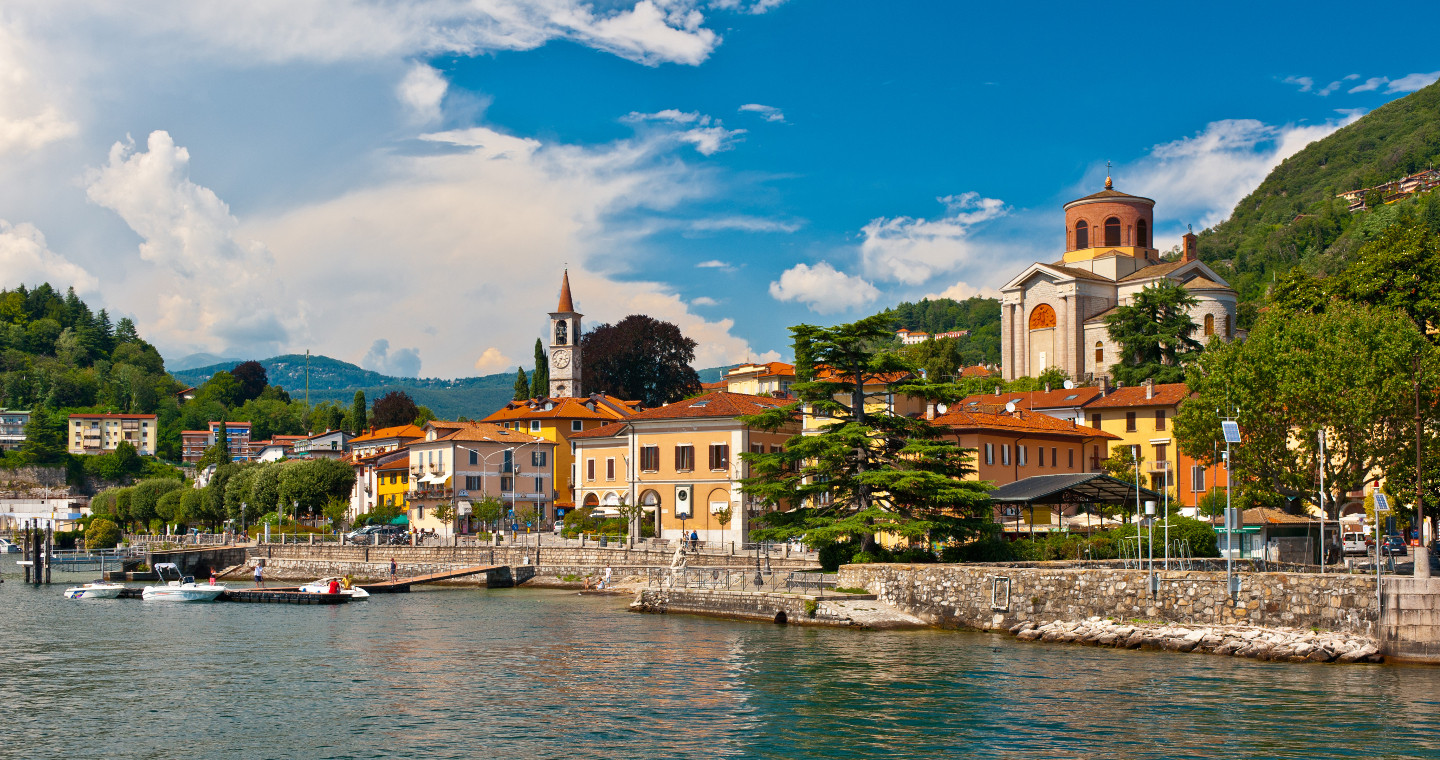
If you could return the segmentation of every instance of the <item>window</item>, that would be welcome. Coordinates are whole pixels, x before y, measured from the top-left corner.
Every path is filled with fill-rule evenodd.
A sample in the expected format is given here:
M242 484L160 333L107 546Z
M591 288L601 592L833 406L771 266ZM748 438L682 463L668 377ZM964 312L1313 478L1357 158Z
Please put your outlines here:
M1093 413L1090 418L1091 422L1090 426L1100 430L1102 418L1100 413Z
M1028 454L1028 446L1020 445L1016 444L1016 448L1017 466L1027 466ZM1043 457L1043 448L1041 456Z
M587 471L586 479L590 481L595 481L595 459L586 459L586 473Z
M1204 467L1196 465L1191 467L1191 491L1198 493L1206 491L1205 482L1206 471Z
M1096 341L1094 349L1094 360L1097 370L1103 368L1104 358L1104 349L1102 341Z
M1011 459L1010 444L1001 444L1001 451L1002 465L1010 465Z
M783 451L782 446L772 444L769 448L770 453L774 454L775 453L779 453Z
M479 456L478 451L474 450L469 450L469 465L477 465L479 462Z
M615 480L615 458L606 458L606 480Z
M1074 457L1075 452L1073 448L1068 450L1068 468L1073 470L1075 466Z
M990 465L994 465L994 445L991 443L984 443L985 464Z
M537 476L535 479L535 489L534 493L539 494L544 494L543 478Z
M1162 431L1166 430L1166 414L1165 410L1161 409L1155 411L1155 431Z
M481 488L481 476L465 476L466 491L479 491Z
M1149 247L1148 240L1148 223L1143 219L1139 219L1136 224L1136 245L1140 247Z
M1136 416L1136 412L1126 412L1126 432L1135 432L1137 429Z
M579 420L575 420L571 422L571 432L579 432L583 430L583 421Z
M1104 228L1105 240L1104 245L1109 246L1117 246L1121 245L1121 224L1117 217L1110 217L1104 221Z
M505 477L501 476L501 492L512 492L514 488L513 484L515 480L511 477Z
M1081 220L1076 223L1075 230L1075 248L1080 249L1089 248L1089 228L1087 222Z
M555 345L562 346L567 345L568 341L568 322L565 320L558 320L555 325Z
M417 519L422 519L423 521L424 515L424 506L420 504L417 508Z
M504 473L508 473L514 471L513 449L505 449L503 454L501 471Z
M646 445L641 447L640 452L640 461L642 471L651 472L659 471L659 447L655 445Z
M1098 470L1100 468L1101 456L1100 445L1094 445L1092 449L1092 461L1091 465L1092 469Z
M1051 452L1051 467L1058 467L1058 452L1057 447L1051 447L1050 454Z
M694 450L692 445L677 445L674 452L675 462L675 470L683 472L694 471Z
M709 466L712 471L720 471L727 470L729 465L729 446L725 444L711 444L709 447Z
M1154 464L1164 468L1168 469L1168 444L1154 444Z
M1231 327L1231 319L1228 313L1222 317L1222 335L1227 340L1233 339L1233 335Z
M532 467L544 467L547 463L547 452L543 450L536 450L531 452Z
M1204 335L1208 337L1215 335L1215 322L1213 314L1207 314L1204 318Z
M541 431L541 424L539 420L530 420L530 431Z
M765 445L763 444L752 443L750 446L750 453L755 454L763 454L765 451Z

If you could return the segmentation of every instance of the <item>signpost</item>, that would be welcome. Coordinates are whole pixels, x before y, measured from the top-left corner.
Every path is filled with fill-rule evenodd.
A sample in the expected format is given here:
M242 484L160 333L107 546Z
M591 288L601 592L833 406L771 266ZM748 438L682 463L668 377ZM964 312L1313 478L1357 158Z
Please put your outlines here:
M1376 553L1375 557L1377 590L1377 620L1376 633L1378 639L1380 619L1383 602L1381 591L1382 573L1380 554L1382 546L1381 529L1382 523L1381 512L1387 513L1391 511L1387 495L1379 491L1375 491L1373 495L1376 529Z
M1231 467L1230 446L1241 442L1240 434L1237 421L1232 420L1222 420L1221 425L1226 444L1225 459L1225 466L1227 485L1227 498L1225 516L1226 531L1227 587L1233 604L1238 595L1238 579L1234 576L1233 569L1234 546L1233 541L1234 530L1239 520L1231 504L1232 474Z

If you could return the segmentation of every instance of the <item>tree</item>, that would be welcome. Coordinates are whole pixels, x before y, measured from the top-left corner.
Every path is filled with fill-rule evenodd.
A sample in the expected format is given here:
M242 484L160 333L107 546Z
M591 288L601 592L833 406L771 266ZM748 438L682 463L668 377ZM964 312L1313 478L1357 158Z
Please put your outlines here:
M479 501L473 503L472 512L475 518L481 521L481 523L494 529L498 529L498 522L505 513L504 505L497 497L487 496Z
M526 400L532 398L530 394L531 389L530 384L522 367L517 367L517 374L514 386L513 400L518 401Z
M40 464L50 464L60 461L67 453L66 438L66 418L60 413L38 408L32 411L30 421L25 427L26 438L20 449L28 462Z
M99 549L105 549L114 548L123 537L118 525L110 520L102 518L97 518L91 521L85 532L86 549L91 551Z
M1244 343L1222 344L1204 352L1190 370L1187 383L1196 396L1182 403L1174 424L1182 452L1208 465L1218 462L1221 414L1233 414L1242 431L1243 443L1232 447L1232 470L1236 487L1258 489L1285 497L1317 502L1317 468L1324 468L1327 509L1333 518L1348 492L1361 489L1372 471L1382 470L1409 437L1413 441L1413 360L1422 355L1429 384L1436 377L1434 352L1411 320L1398 312L1336 301L1322 314L1267 312ZM1326 458L1319 457L1318 430L1327 431ZM1429 417L1433 419L1433 394L1428 395ZM1413 458L1406 476L1413 481Z
M182 487L166 491L157 501L155 509L157 516L167 524L182 524L187 521L182 506L182 501L185 491Z
M1137 385L1148 379L1161 383L1181 382L1185 376L1184 365L1204 347L1191 337L1196 327L1187 310L1199 302L1181 285L1167 278L1144 288L1135 295L1133 303L1120 306L1106 320L1110 339L1121 346L1120 362L1111 367L1111 375L1116 381L1130 385Z
M290 463L282 469L279 487L279 503L282 508L289 509L297 502L300 512L313 515L322 513L323 507L331 498L348 498L354 485L355 475L353 468L338 460L320 458Z
M534 355L535 367L530 379L530 398L536 398L549 397L549 362L542 341L537 338L534 349ZM579 395L579 389L575 389L575 395Z
M1066 381L1071 379L1067 371L1060 367L1055 366L1051 366L1042 371L1036 379L1038 385L1042 388L1048 388L1053 390L1057 390L1063 388Z
M1121 444L1116 444L1111 448L1109 457L1100 463L1108 475L1124 482L1146 487L1143 474L1139 474L1145 461L1143 454L1137 455L1138 447ZM1133 504L1113 504L1100 507L1100 513L1111 516L1119 515L1123 522L1128 523L1135 512Z
M988 483L962 479L973 471L970 452L946 438L948 431L918 419L869 411L885 394L897 391L919 396L955 393L953 387L917 378L897 385L880 379L915 372L915 368L897 354L876 349L891 335L888 317L879 315L851 324L829 327L793 326L798 382L790 386L800 400L741 420L747 426L767 431L793 430L803 404L821 423L817 434L794 433L779 453L742 453L753 474L742 480L742 492L776 505L805 506L753 533L756 538L771 539L805 535L810 542L858 541L866 552L876 548L875 534L885 532L912 539L944 540L977 534L989 520Z
M363 434L367 426L367 404L364 392L356 390L348 418L350 433L357 435Z
M448 537L451 526L456 516L455 506L448 502L439 502L432 510L432 515L446 528L446 536Z
M165 519L165 515L161 514L158 508L160 498L166 493L180 489L183 485L181 481L169 478L146 479L137 484L132 490L131 503L131 513L132 519L145 523L158 518Z
M232 461L231 450L230 444L228 438L228 415L221 417L216 427L216 442L215 446L223 457L222 461L227 462Z
M188 520L198 521L198 516L204 514L209 497L208 489L191 489L183 489L178 512Z
M414 424L418 416L419 409L413 400L407 393L397 390L393 390L384 394L374 402L372 409L372 424L377 428L384 428Z
M647 407L662 406L700 391L699 377L690 365L694 359L695 341L685 336L676 325L643 315L630 315L614 325L600 324L581 338L582 370L587 392L606 393L623 399L640 401Z
M241 390L239 381L229 371L218 371L196 391L195 401L214 401L227 408L237 405L242 400L240 396Z
M417 408L416 416L413 424L423 427L427 422L438 419L434 412L424 405L422 405Z
M1421 331L1440 326L1440 233L1417 221L1391 226L1377 239L1361 248L1356 261L1340 277L1339 295L1352 302L1387 307L1405 313Z
M350 505L349 501L345 499L336 497L332 497L325 504L322 511L333 529L339 530L343 527L345 519L349 511Z
M256 361L251 360L237 365L229 372L238 383L237 403L242 403L246 401L260 397L268 385L268 375L263 365Z

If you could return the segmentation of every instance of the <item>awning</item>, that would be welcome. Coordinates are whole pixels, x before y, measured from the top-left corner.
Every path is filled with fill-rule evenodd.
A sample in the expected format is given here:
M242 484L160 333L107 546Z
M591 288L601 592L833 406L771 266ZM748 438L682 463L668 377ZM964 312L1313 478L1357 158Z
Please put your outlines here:
M1102 473L1070 473L1064 474L1033 476L998 487L989 494L994 503L1045 504L1135 504L1137 496L1137 486ZM1141 486L1138 490L1140 500L1160 500L1160 494Z
M389 524L394 525L409 525L409 520L408 515L404 515L402 514L392 519Z

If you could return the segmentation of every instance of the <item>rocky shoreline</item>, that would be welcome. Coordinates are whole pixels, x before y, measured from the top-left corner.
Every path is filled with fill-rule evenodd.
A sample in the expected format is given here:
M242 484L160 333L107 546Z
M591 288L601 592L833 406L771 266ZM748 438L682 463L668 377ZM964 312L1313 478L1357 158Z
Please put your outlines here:
M1052 643L1071 643L1129 649L1146 649L1226 655L1281 662L1348 663L1379 663L1385 660L1375 643L1367 637L1336 632L1232 626L1181 626L1142 622L1121 622L1093 617L1083 621L1055 621L1044 625L1028 621L1008 629L1018 640Z

